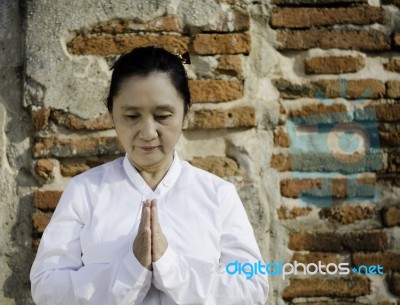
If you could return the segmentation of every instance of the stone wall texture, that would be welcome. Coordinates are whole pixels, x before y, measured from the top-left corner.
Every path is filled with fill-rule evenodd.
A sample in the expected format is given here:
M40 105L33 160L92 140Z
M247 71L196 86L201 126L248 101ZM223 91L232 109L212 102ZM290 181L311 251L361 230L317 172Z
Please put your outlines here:
M255 232L265 262L348 263L352 267L379 265L383 267L384 275L352 272L348 275L292 275L284 279L277 275L269 275L271 290L267 304L357 304L400 305L400 1L396 0L143 0L54 1L38 0L0 1L0 277L1 283L0 304L33 304L30 295L29 271L41 236L69 178L125 154L103 103L111 75L110 67L119 54L138 46L159 45L173 52L190 52L191 64L186 66L190 81L193 106L176 149L182 158L232 182L236 185Z

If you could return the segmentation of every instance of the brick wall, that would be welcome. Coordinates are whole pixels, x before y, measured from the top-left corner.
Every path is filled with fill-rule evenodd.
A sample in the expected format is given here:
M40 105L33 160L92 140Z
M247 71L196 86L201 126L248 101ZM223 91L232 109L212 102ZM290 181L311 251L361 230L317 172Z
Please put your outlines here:
M294 261L310 263L349 262L354 266L380 264L384 269L385 276L358 275L347 277L292 278L281 294L287 303L336 304L364 303L373 304L395 304L398 297L398 284L400 255L398 243L400 216L399 194L391 193L399 183L399 171L396 161L399 157L398 147L400 114L399 89L398 27L393 27L395 11L398 17L398 3L388 1L379 6L370 6L367 1L304 1L274 0L270 18L270 25L276 32L275 46L283 56L294 60L294 74L284 72L271 80L280 94L281 121L274 131L274 150L270 165L280 172L281 205L276 212L281 224L286 228L288 235L288 247ZM380 164L371 168L368 153L364 158L366 164L358 164L356 155L347 155L351 160L337 163L332 157L341 153L339 146L325 152L306 146L301 150L294 149L287 131L289 120L309 124L303 131L302 137L312 136L316 131L322 138L324 132L329 133L335 124L344 124L356 121L368 131L371 146L373 137L379 139L376 146ZM328 207L320 205L328 197ZM384 287L388 287L389 293L378 291ZM373 117L367 118L365 113L372 113ZM325 125L328 129L316 128Z
M217 20L194 27L181 16L170 14L140 22L129 18L112 19L88 25L82 20L82 26L65 29L69 34L63 45L71 61L84 58L96 58L110 65L117 55L134 47L157 44L172 51L191 52L192 62L188 69L194 105L177 150L194 165L210 171L235 183L244 202L265 260L335 263L349 262L352 267L376 264L383 266L385 275L353 274L349 276L294 276L285 280L272 276L269 304L396 304L400 297L400 103L400 4L397 0L376 1L356 0L273 0L267 5L242 1L215 1L223 12ZM32 172L38 184L33 197L33 250L34 252L68 179L93 167L123 155L123 149L117 139L109 116L106 112L90 117L82 116L66 107L58 107L30 101L33 87L27 84L26 107L32 117L33 131L31 148L33 157ZM342 141L338 135L351 126L356 129ZM354 143L367 150L351 151ZM297 143L293 137L305 138Z

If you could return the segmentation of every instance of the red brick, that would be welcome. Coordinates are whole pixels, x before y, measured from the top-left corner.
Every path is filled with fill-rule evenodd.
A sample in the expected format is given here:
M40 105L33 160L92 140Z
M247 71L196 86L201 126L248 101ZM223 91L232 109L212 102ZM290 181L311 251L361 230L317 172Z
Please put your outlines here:
M305 60L305 72L308 74L334 74L353 73L359 71L365 67L365 61L363 57L359 56L320 56L316 57L313 57Z
M383 301L381 302L376 303L373 305L399 305L399 303L395 303L390 301Z
M30 110L33 121L34 128L37 130L40 130L48 126L48 122L50 113L50 110L47 108L39 108L35 109L31 108L31 110Z
M394 44L394 45L396 48L400 48L400 33L396 33L394 36L393 40Z
M324 208L319 212L319 216L323 219L328 219L330 222L344 224L350 224L355 222L359 220L364 220L374 218L376 215L376 211L375 207L348 206L336 206L331 208Z
M321 263L321 265L326 265L330 263L333 263L338 265L341 261L340 260L338 254L334 253L314 252L310 252L306 254L297 252L295 252L292 257L291 262L297 261L298 263L302 263L306 265L311 263L318 264L319 260ZM324 270L326 269L325 267Z
M360 196L366 194L359 194L359 192L363 192L363 189L358 190L347 190L347 187L351 178L343 177L344 178L331 178L331 187L327 189L323 188L323 183L322 178L292 178L282 179L280 182L280 188L282 196L293 198L298 198L304 193L315 193L316 190L321 190L321 195L317 196L331 196L335 198L343 198L352 197L356 195ZM376 181L375 177L358 177L356 181L360 184L375 185Z
M295 305L293 304L300 305L365 305L365 303L361 303L353 301L349 302L343 301L345 302L339 301L334 301L330 300L328 301L321 301L302 303L293 303L290 305ZM379 305L395 305L397 304L389 303L372 303L370 304Z
M279 44L278 49L281 50L307 50L313 48L330 49L332 48L349 50L376 51L390 50L390 42L384 33L376 30L361 31L357 30L349 30L333 29L329 30L321 29L312 29L308 30L277 30L277 40Z
M82 173L90 169L90 168L87 164L81 163L77 163L79 164L60 164L60 169L62 176L67 177L72 177Z
M243 82L236 80L190 80L189 85L193 104L194 103L210 103L225 102L233 100L240 99L243 95Z
M238 176L242 176L242 172L240 170L236 161L230 158L226 157L208 156L203 158L199 157L196 157L189 161L193 166L197 167L212 173L220 177Z
M367 251L380 251L388 248L388 235L383 231L374 230L376 231L367 231L346 233L342 234L336 233L307 233L305 232L293 233L290 236L288 247L293 250L302 251L304 250L322 252Z
M397 175L378 175L378 178L379 184L389 188L396 187L400 187L400 177Z
M365 277L333 278L314 278L298 279L291 279L290 284L282 293L283 299L291 299L299 297L320 297L324 296L333 297L354 297L368 295L371 291L370 284L370 280Z
M289 210L289 209L285 207L280 207L282 208L277 209L278 218L281 219L295 219L299 217L306 216L310 214L312 210L310 207L296 207Z
M381 4L386 5L394 5L400 7L400 0L382 0L381 3Z
M368 89L372 93L367 98L380 98L384 96L385 92L385 87L384 83L378 80L374 79L360 79L356 80L348 80L346 83L346 98L351 99L357 99L361 97ZM333 90L333 95L338 92L336 87L330 89ZM339 97L341 94L336 95Z
M272 0L271 3L280 6L313 6L317 7L322 6L339 5L343 6L350 5L357 5L355 4L362 5L368 5L368 0L317 0L319 1L313 0Z
M356 253L352 254L352 258L353 264L357 267L364 265L364 266L379 265L383 267L383 272L387 274L389 270L396 271L400 271L400 254L391 252L379 252L377 253Z
M44 210L49 210L47 209L53 210L55 209L59 201L62 194L62 192L60 191L36 191L34 194L34 207Z
M386 168L382 169L381 172L382 173L400 173L400 151L397 151L396 147L395 149L387 151L387 163Z
M361 183L361 184L376 185L376 176L374 173L373 176L362 176L357 178L357 181Z
M203 55L228 54L249 54L251 47L251 42L250 35L246 33L233 33L231 34L198 34L194 36L191 47L191 51L196 54Z
M347 185L348 187L348 183L347 179L332 179L332 187L330 191L329 190L329 194L330 192L332 197L340 198L344 198L349 197L348 194L348 190Z
M215 0L215 2L220 3L225 3L231 5L237 4L242 0Z
M389 289L394 295L399 296L400 296L400 273L393 273L388 277Z
M378 126L379 132L380 145L384 147L396 147L400 146L400 125L396 124L390 124L384 123L386 124L381 124Z
M172 52L176 51L182 53L186 52L188 49L189 38L187 37L172 35L162 35L158 36L146 35L84 35L80 36L77 36L67 43L67 48L70 53L74 55L96 55L101 56L114 55L118 55L122 53L127 52L134 48L139 47L151 46L156 45L161 46Z
M367 191L361 188L357 190L357 188L352 188L348 189L348 186L352 186L354 179L353 177L346 177L344 178L334 178L331 180L332 186L331 184L331 189L328 190L328 194L334 198L343 198L343 199L351 197L355 197L359 196L366 197L371 196L371 189ZM358 177L356 181L358 185L365 185L372 186L376 185L376 177Z
M58 138L54 137L44 138L37 138L33 146L33 153L34 157L48 157L52 156L57 157L86 156L111 155L122 154L124 150L117 137L109 137L104 136L100 137L76 138Z
M400 224L400 205L396 205L398 206L392 206L388 207L383 210L383 219L386 226L399 226Z
M365 305L364 303L352 302L344 302L328 301L326 302L322 301L318 301L316 302L298 303L294 303L297 305ZM384 304L386 305L395 305L393 304ZM383 304L379 304L382 305L384 305ZM290 304L293 305L295 304ZM378 305L377 303L376 305Z
M400 73L400 58L390 58L388 62L389 63L384 64L384 68L389 71Z
M302 28L318 26L324 26L344 24L365 25L376 23L385 23L387 16L383 8L364 6L359 7L323 8L296 8L290 7L273 9L271 16L271 26L274 27L297 28Z
M36 212L38 213L34 213L32 217L33 225L33 227L37 233L43 233L51 218L53 213L49 212L48 213Z
M271 158L270 165L271 167L276 169L279 171L289 171L291 168L291 164L290 155L288 154L278 153L280 154L273 154Z
M246 128L255 127L256 125L255 111L254 107L249 106L245 106L236 108L215 110L209 109L202 109L194 111L192 117L188 119L188 129L206 129L229 128Z
M343 112L347 111L346 110L346 106L343 104L338 104L328 105L321 103L317 103L319 104L308 104L303 106L299 109L293 109L289 111L288 115L291 117L305 117L313 115L324 114Z
M288 134L282 129L284 128L276 128L274 131L274 136L273 143L274 141L274 146L287 147L289 147L289 139Z
M47 181L51 180L54 166L53 162L50 160L45 159L41 159L36 161L36 165L35 170L38 175L39 176Z
M393 81L388 81L386 84L387 90L386 94L388 98L391 98L396 99L400 98L400 81L396 81L392 80Z
M86 172L85 171L103 164L106 162L111 161L116 158L109 159L111 160L105 159L91 158L89 159L85 158L85 160L80 160L82 161L76 160L69 160L60 162L60 169L62 176L67 177L72 177L84 172Z
M137 32L141 31L148 32L159 32L163 31L168 32L176 32L183 33L183 25L180 19L174 16L161 16L163 17L158 17L146 23L138 23L131 20L120 20L110 21L102 23L90 30L90 34L97 34L101 33L106 34L120 34Z
M377 121L389 122L393 122L400 121L400 104L389 104L385 103L387 104L370 104L365 107L367 109L374 109Z
M83 119L77 115L70 113L66 113L60 110L56 110L51 112L51 118L56 124L72 130L97 130L110 129L114 127L112 120L111 115L107 112L94 118L88 119Z
M233 75L231 76L239 77L243 77L243 66L242 57L239 55L221 55L218 60L218 64L217 71L222 74Z
M276 79L272 82L280 92L283 98L292 99L307 97L314 98L318 96L318 92L322 92L326 98L336 98L341 97L340 87L340 82L338 79L330 80L321 80L309 82L302 84L296 84L284 79ZM371 93L367 98L380 98L385 96L386 89L384 83L375 79L360 79L356 80L346 80L346 87L345 98L350 99L356 99L363 95L367 90Z
M361 303L353 301L348 302L344 301L334 301L331 300L327 301L321 301L302 303L294 303L297 305L366 305L366 303ZM370 303L368 304L377 305L396 305L396 303L391 302L387 301L383 301L383 302L374 303ZM295 304L290 304L293 305Z
M303 179L284 179L280 181L280 188L282 196L288 197L291 198L297 198L303 193L311 189L321 189L322 187L322 179L305 178Z

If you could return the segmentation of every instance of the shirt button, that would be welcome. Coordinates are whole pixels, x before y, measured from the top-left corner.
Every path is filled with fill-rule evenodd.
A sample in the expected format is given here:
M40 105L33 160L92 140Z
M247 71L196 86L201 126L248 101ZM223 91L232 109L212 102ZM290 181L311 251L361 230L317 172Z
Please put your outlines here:
M164 182L163 180L163 185L167 187L171 184L168 182L170 181L166 180Z

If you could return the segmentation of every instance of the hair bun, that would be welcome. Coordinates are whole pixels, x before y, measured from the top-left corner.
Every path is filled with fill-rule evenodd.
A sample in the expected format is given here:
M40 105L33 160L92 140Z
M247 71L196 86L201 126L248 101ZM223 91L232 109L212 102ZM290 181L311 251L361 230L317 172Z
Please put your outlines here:
M180 53L176 51L175 53L174 51L174 55L176 55L181 60L182 64L191 64L190 55L188 51L184 52L186 53L180 54Z

